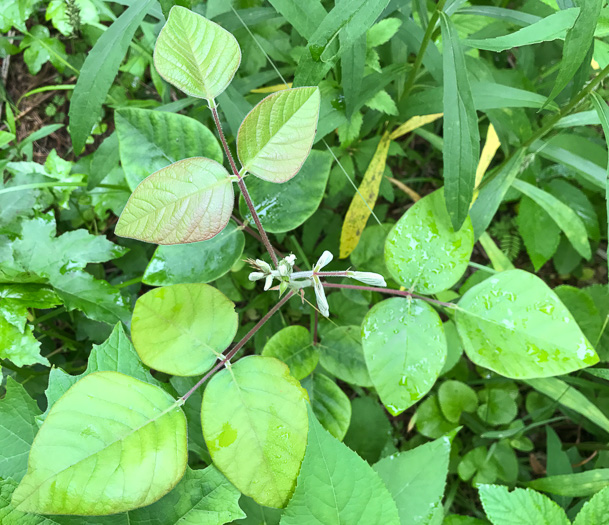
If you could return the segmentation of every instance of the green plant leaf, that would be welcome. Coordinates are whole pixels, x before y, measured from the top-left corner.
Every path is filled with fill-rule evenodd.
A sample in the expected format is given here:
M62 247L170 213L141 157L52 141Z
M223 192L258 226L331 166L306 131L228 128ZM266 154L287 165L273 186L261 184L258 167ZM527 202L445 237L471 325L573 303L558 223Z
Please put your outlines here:
M154 53L154 64L159 74L166 80L188 95L199 98L204 98L211 101L223 92L230 83L241 61L241 52L238 44L233 35L218 25L187 9L179 6L174 6L170 12L169 17L156 42Z
M302 382L302 386L307 390L311 406L316 417L326 430L334 437L339 440L343 439L349 427L351 416L351 404L349 398L334 381L325 375L320 373L316 373L309 376Z
M592 101L602 126L608 149L609 147L609 107L598 94L592 92ZM605 190L606 208L609 216L609 184L605 184ZM607 177L609 177L609 163L608 161L607 172ZM608 248L608 255L609 253L609 246Z
M24 322L22 327L18 327L11 323L4 316L0 318L0 358L10 360L17 366L21 367L38 363L49 366L48 360L40 355L40 342L33 336L31 327L25 323L25 316L23 319Z
M102 106L119 69L121 63L136 31L154 0L137 0L106 30L102 34L88 54L82 67L70 102L69 118L70 122L69 129L73 144L75 153L80 154L84 148L86 141L100 116Z
M351 384L366 387L373 386L366 365L361 340L361 329L357 326L339 326L324 334L319 344L320 358L320 364L329 372L341 380Z
M520 47L558 39L562 40L565 38L567 30L571 28L580 14L580 9L576 7L560 10L517 31L504 36L482 39L467 39L463 40L463 44L475 48L499 52L516 47Z
M184 476L174 489L158 501L149 506L129 512L129 523L133 525L176 525L186 523L191 523L199 525L221 525L246 516L238 505L240 493L213 465L201 470L193 470L187 467Z
M240 126L237 138L237 151L244 170L264 180L276 183L286 182L297 174L309 154L316 131L320 105L320 95L318 87L303 87L279 91L263 99L246 117Z
M362 324L362 342L367 366L373 383L384 405L393 416L398 415L421 399L432 388L442 369L447 355L447 346L441 319L434 309L427 303L417 299L391 298L375 305L367 314Z
M609 519L606 510L609 504L609 487L606 487L594 495L581 509L574 520L573 525L606 525Z
M518 412L518 406L510 393L503 389L499 388L486 388L479 393L480 405L477 411L478 417L484 422L492 426L505 425L511 422L516 416Z
M393 442L392 438L393 428L387 417L386 413L377 399L370 397L358 397L352 400L352 415L349 427L344 439L345 444L353 450L370 464L377 462L389 443Z
M205 390L201 412L203 434L215 466L244 494L251 497L259 504L277 508L284 507L292 495L306 446L307 433L306 392L290 374L287 366L277 359L259 356L248 356L213 376Z
M443 156L446 205L451 222L455 230L460 230L467 219L474 192L475 177L479 156L480 141L477 116L471 91L464 54L458 36L457 31L451 20L442 12L440 16L444 46L443 65L444 81L443 116L444 122L444 141Z
M186 420L176 401L161 389L116 372L96 372L85 377L72 387L55 403L35 439L29 456L27 473L13 494L12 503L16 510L33 513L93 515L117 513L153 503L174 487L183 475L187 461L186 438Z
M527 486L533 489L560 496L575 497L587 497L595 494L601 490L609 486L609 468L596 468L596 469L570 474L550 476L533 480L526 483Z
M178 284L154 289L139 297L134 308L132 323L132 336L134 345L142 361L151 368L173 375L185 376L200 375L208 370L222 354L232 341L238 329L238 318L234 303L218 290L206 284Z
M233 221L229 221L228 225L216 236L206 241L181 245L161 246L157 248L144 273L142 280L145 284L156 286L166 286L174 284L191 283L207 283L215 280L230 271L231 267L238 262L242 255L245 243L245 237L242 230Z
M569 521L563 509L556 503L547 497L532 490L516 488L510 493L508 487L495 485L479 485L480 498L487 516L494 525L529 525L533 523L537 525L569 525Z
M560 229L556 223L548 213L533 200L528 197L524 196L521 200L518 210L517 223L519 232L525 245L527 252L537 272L555 253L558 247L560 239Z
M268 340L262 352L262 356L272 357L276 358L284 362L289 367L291 375L296 379L300 380L309 375L315 368L319 358L319 354L313 343L309 330L302 326L297 325L295 326L289 326L279 331Z
M309 405L309 431L306 452L298 478L298 483L294 494L282 516L281 525L300 525L304 523L312 525L338 525L348 523L365 523L369 525L396 525L400 523L396 506L387 489L376 472L354 452L330 435L316 419Z
M413 449L389 456L376 463L373 468L379 475L389 490L397 505L401 524L418 525L427 525L435 510L440 507L446 481L451 444L447 437L443 437L437 440L417 447Z
M296 176L280 186L270 182L256 178L247 181L247 187L255 209L265 230L271 233L281 233L293 230L304 223L318 209L325 192L332 162L332 158L329 153L316 150L312 150L309 156ZM248 221L253 222L251 215L243 198L240 198L239 207L242 217Z
M234 194L232 184L227 171L219 164L212 160L201 157L195 157L174 163L150 175L139 184L129 199L115 229L117 235L160 244L188 243L208 240L221 232L229 221L234 204Z
M443 414L446 419L452 423L458 423L462 412L466 412L470 413L475 411L478 406L478 399L475 391L465 383L454 380L450 380L442 383L438 390L438 401Z
M443 190L438 190L416 202L400 219L390 231L385 244L385 261L390 274L400 284L418 293L429 295L445 290L455 284L466 270L474 246L474 235L469 217L458 232L454 230L446 209Z
M38 429L36 418L40 413L37 403L31 398L22 385L9 376L6 385L6 394L0 402L0 442L2 446L0 450L0 478L10 478L19 482L27 471L27 456Z
M186 158L202 156L221 163L223 159L221 147L211 131L194 119L175 113L132 108L121 108L115 112L116 131L119 142L120 159L128 185L132 191L149 175L173 163Z
M525 379L560 375L598 363L598 356L577 325L573 317L556 295L543 281L534 275L520 270L509 270L497 274L471 288L460 300L456 316L456 324L468 357L476 364L492 370L506 377Z

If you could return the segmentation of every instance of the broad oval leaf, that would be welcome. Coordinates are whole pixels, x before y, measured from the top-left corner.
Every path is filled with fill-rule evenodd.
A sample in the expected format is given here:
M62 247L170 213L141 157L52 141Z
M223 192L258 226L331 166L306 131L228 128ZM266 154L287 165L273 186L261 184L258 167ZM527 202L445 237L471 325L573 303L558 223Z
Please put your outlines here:
M421 399L432 388L442 369L447 355L447 345L442 322L438 314L428 303L418 299L392 298L375 305L367 314L362 324L362 342L367 366L373 383L383 403L391 414L398 415Z
M336 383L326 375L320 373L316 373L306 378L301 385L307 390L311 406L317 419L330 434L337 439L342 441L349 427L352 413L351 403L348 397Z
M433 294L447 289L456 283L466 270L474 246L474 235L471 221L468 217L459 231L455 231L446 210L443 190L438 190L415 203L400 219L389 233L385 245L385 259L388 270L396 281L407 288L422 294Z
M145 271L142 282L154 286L164 286L185 283L206 283L214 280L229 272L231 268L241 257L245 243L245 237L242 230L231 220L228 225L216 236L206 241L181 245L159 246L156 250Z
M28 462L28 471L13 495L12 503L18 511L46 514L100 515L117 513L151 504L171 490L183 475L187 464L186 419L176 401L160 388L115 372L97 372L86 376L75 384L54 404L33 443Z
M234 203L234 192L228 172L217 162L201 157L194 157L174 163L150 175L139 184L129 199L115 229L116 235L164 245L198 242L212 238L223 230L230 218Z
M324 334L318 346L320 353L320 364L329 372L341 380L356 385L366 387L373 386L366 365L361 340L361 329L357 326L351 325L349 326L339 326Z
M308 423L306 404L307 393L289 373L288 367L277 359L259 356L249 356L215 375L205 390L201 412L203 434L215 466L244 494L251 497L261 505L278 508L285 507L292 494L306 447Z
M221 163L223 159L222 149L212 132L197 120L180 114L163 111L157 111L135 108L121 108L115 112L116 133L119 141L120 160L130 189L134 190L140 182L152 173L182 159L198 156L206 157Z
M206 284L179 284L154 289L139 297L134 308L132 323L132 337L135 348L143 362L151 368L173 375L186 376L198 375L207 371L222 354L232 341L238 328L238 318L234 303L218 290Z
M282 361L288 365L291 374L295 379L300 380L309 375L315 368L319 359L319 354L313 343L309 330L302 326L297 325L284 328L272 336L265 345L262 354L263 356L274 357Z
M237 151L244 170L266 181L278 183L286 182L297 174L310 152L316 132L320 105L320 95L318 87L303 87L283 90L267 97L254 107L242 122L237 137Z
M214 23L188 9L175 5L171 10L167 21L156 42L154 53L154 64L159 74L166 80L190 96L212 100L223 92L230 83L241 62L241 52L237 41L231 33Z
M570 313L557 296L543 281L534 275L521 270L509 270L497 274L471 288L459 302L456 318L456 323L466 353L475 364L492 370L506 377L521 379L547 377L565 374L597 363L599 358Z

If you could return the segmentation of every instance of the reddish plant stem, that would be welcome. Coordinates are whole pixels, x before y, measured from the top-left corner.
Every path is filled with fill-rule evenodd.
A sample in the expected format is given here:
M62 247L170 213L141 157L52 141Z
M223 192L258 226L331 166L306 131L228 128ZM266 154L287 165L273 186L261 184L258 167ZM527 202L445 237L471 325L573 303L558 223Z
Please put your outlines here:
M392 289L388 288L368 286L353 285L330 283L323 283L323 286L327 288L341 288L376 292L405 297L412 297L441 306L449 308L454 308L457 306L453 303L449 303L436 300L423 296L406 291Z
M234 175L237 179L237 182L246 203L255 223L262 241L268 252L275 267L278 267L278 260L273 248L263 227L258 216L248 191L236 165L225 138L215 103L212 105L210 102L210 107L216 127L218 131L225 153L228 158Z
M227 364L236 354L270 318L275 313L294 295L294 291L290 291L272 307L240 341L227 353L223 359L219 362L198 381L181 399L185 402L204 382L223 366Z
M263 243L261 236L254 230L248 226L233 214L231 215L232 219L246 232L260 242ZM276 255L280 258L284 258L285 254L273 246L271 246ZM296 265L294 265L294 269L298 269Z

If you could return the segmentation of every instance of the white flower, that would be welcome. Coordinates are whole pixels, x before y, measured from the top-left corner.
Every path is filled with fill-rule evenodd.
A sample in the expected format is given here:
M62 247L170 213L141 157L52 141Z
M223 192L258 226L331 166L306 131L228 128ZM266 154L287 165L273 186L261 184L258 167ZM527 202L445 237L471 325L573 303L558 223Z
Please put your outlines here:
M273 280L274 279L273 275L267 275L266 278L264 287L264 291L267 291L272 286Z
M322 268L329 264L333 259L333 254L327 250L322 253L314 268L314 272L318 272Z
M379 274L371 272L366 272L348 271L347 276L363 283L368 284L372 286L376 286L387 287L386 283L383 277Z
M266 262L262 260L258 259L256 259L255 264L256 262L256 266L265 274L269 274L272 270L271 266Z
M290 256L286 256L284 260L286 261L292 266L295 264L296 256L293 254L288 255Z
M256 281L265 278L265 274L260 272L253 272L249 274L248 279L251 281Z
M322 284L320 280L317 276L313 276L312 279L317 302L318 308L321 314L325 317L329 317L329 307ZM324 253L329 253L328 251Z

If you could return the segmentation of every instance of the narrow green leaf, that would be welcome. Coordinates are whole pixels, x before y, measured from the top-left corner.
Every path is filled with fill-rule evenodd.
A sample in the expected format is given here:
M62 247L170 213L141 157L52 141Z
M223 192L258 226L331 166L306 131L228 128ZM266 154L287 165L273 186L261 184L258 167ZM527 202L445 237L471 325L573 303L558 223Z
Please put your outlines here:
M517 223L519 232L523 240L528 254L537 272L554 254L558 247L560 239L560 229L548 212L534 201L528 197L524 196L521 200L518 210Z
M302 326L297 325L284 328L273 335L268 341L264 347L262 354L264 356L277 358L285 363L289 367L291 375L296 379L300 380L309 375L316 367L319 357L319 353L313 344L311 335L308 329Z
M348 397L334 381L325 375L320 373L314 373L308 377L302 382L302 386L307 390L311 406L316 417L326 430L334 437L339 440L343 439L349 427L351 416L351 403Z
M444 124L444 142L443 157L446 205L451 222L455 230L459 230L467 219L474 192L475 175L479 157L479 147L480 141L476 111L471 91L464 54L454 25L445 14L441 12L440 17L444 47L443 69L444 77L444 97L443 102Z
M362 342L367 366L373 383L384 405L393 416L398 415L421 399L433 386L446 360L447 346L442 323L438 313L427 303L417 299L391 298L377 304L368 312L362 324Z
M465 221L460 230L455 232L446 209L444 194L447 187L426 196L415 203L399 220L392 229L387 237L385 245L385 261L390 274L398 283L418 293L429 295L448 289L458 281L466 270L473 249L474 237L470 219L466 217Z
M571 474L550 476L543 478L539 478L529 482L526 485L531 488L537 490L560 496L575 497L585 497L590 496L609 486L609 468L597 468L597 469Z
M240 64L241 52L238 44L233 35L218 25L183 7L175 6L171 9L169 17L156 42L154 53L154 64L161 77L188 95L212 101L227 88Z
M284 507L292 495L306 446L307 434L306 392L290 374L287 366L277 359L259 356L248 356L213 376L205 390L201 411L203 434L215 466L244 494L250 496L259 504L277 508Z
M183 475L187 461L185 417L173 398L159 388L115 372L96 372L81 379L54 405L37 435L29 455L28 471L13 495L12 502L16 510L30 513L93 515L117 513L153 503L174 487Z
M396 506L387 489L376 472L354 452L331 436L316 419L309 405L309 431L306 452L298 478L298 483L294 494L283 514L281 525L301 525L305 523L312 525L338 525L350 523L364 523L368 525L396 525L400 524Z
M245 243L245 237L242 229L237 226L233 221L229 221L228 225L217 235L211 239L202 242L178 245L160 246L156 249L153 256L145 270L142 282L154 286L166 286L174 284L191 283L207 283L215 280L230 271L231 267L238 262L242 255Z
M351 384L366 387L373 386L367 369L361 342L361 330L359 326L339 326L323 334L322 339L318 346L320 353L320 364L329 372L341 380Z
M119 141L121 162L128 185L132 191L149 175L173 163L186 158L202 156L221 163L223 159L221 147L211 131L194 119L175 113L132 108L123 108L115 112L116 133Z
M533 200L545 210L547 210L550 216L561 230L563 231L577 252L586 259L590 259L591 255L591 250L585 225L579 216L568 206L552 195L522 180L515 180L511 186L516 189Z
M481 501L487 516L494 525L529 525L533 523L537 525L569 525L570 522L562 508L556 503L547 497L532 490L517 488L510 493L508 487L495 485L479 485L479 492Z
M207 371L211 367L233 340L238 327L238 318L234 303L218 290L206 284L178 284L154 289L139 297L134 308L132 323L132 331L133 343L142 361L149 367L172 375L187 376L199 375Z
M597 93L592 93L592 101L602 126L608 148L609 150L609 107ZM608 162L607 173L607 181L605 184L605 195L607 206L607 212L609 217L609 164ZM609 253L609 245L608 247L608 255Z
M244 170L264 180L277 183L285 182L296 175L310 152L317 126L320 104L320 95L318 87L303 87L279 91L263 99L246 117L240 126L237 138L237 151Z
M115 229L117 235L160 244L173 244L203 241L211 238L221 232L229 221L234 204L234 194L232 184L227 171L215 161L201 157L195 157L174 163L150 175L139 184L129 199Z
M144 18L149 8L153 4L153 0L137 0L103 33L87 56L83 65L70 102L69 118L70 122L69 129L76 155L81 153L90 134L100 115L103 104L133 37L138 27Z
M327 13L320 0L301 0L297 1L291 0L270 0L269 2L289 23L304 39L309 40L324 19Z
M565 374L595 364L599 358L591 345L584 336L571 314L551 289L539 277L521 270L508 270L492 276L468 290L459 302L456 317L456 323L467 355L476 364L495 371L503 376L520 379L539 378Z

